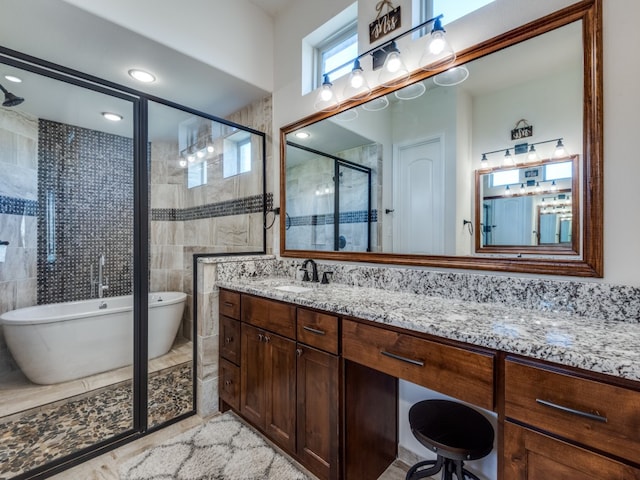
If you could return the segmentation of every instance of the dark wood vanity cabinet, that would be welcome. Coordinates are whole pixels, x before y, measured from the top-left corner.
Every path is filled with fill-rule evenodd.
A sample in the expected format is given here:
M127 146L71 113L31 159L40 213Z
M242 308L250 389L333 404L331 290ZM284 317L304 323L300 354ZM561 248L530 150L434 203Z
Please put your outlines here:
M334 316L259 297L220 290L226 294L220 296L220 399L259 429L268 437L321 479L332 480L340 478L340 392L341 372L338 347L339 319ZM223 301L227 303L225 313L234 309L237 299L232 295L238 295L238 320L223 316ZM232 337L239 338L238 347L234 352ZM231 366L236 368L238 380L230 378L236 370L228 371ZM231 363L230 358L237 358L237 364Z
M295 451L296 427L296 345L295 341L265 330L242 323L241 365L240 412L249 420L264 431L273 441L288 451Z
M507 357L504 363L505 382L504 421L504 480L588 479L597 480L640 480L640 470L634 466L640 464L640 391L609 383L599 378L589 378L588 374L515 357Z

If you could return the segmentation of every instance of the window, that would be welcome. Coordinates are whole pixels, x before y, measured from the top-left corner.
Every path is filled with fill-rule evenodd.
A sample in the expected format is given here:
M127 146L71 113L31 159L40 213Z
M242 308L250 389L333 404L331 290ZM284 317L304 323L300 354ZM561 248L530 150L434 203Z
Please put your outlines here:
M323 79L324 73L332 72L329 79L333 82L336 79L348 74L352 69L352 61L358 56L358 45L357 22L353 22L335 33L317 46L315 52L317 64L316 87L321 86ZM335 71L333 71L339 67L342 67Z
M189 164L187 174L187 186L189 189L207 184L207 164L206 160L201 162L192 164Z
M544 177L546 181L556 180L570 178L572 177L573 165L571 161L567 162L555 163L545 165L544 170Z
M510 185L520 183L520 179L519 176L520 172L517 168L512 170L500 171L492 173L491 177L492 179L492 186L495 187L499 186Z
M442 25L450 23L470 13L483 7L495 0L468 0L462 1L440 0L417 0L417 9L420 13L419 23L423 22L437 15L443 14ZM430 32L428 28L428 32L424 32L423 34Z
M225 178L249 172L251 171L251 166L252 152L250 135L246 132L239 132L224 140L223 176Z

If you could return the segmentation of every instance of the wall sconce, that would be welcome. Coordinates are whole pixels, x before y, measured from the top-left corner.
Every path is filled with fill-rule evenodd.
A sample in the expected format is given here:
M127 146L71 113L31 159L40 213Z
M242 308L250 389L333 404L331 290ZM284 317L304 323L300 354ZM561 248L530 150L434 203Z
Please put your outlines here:
M500 168L514 166L516 165L514 158L510 151L513 148L515 155L524 155L526 152L526 161L521 163L531 163L539 160L538 152L534 146L554 142L556 142L556 146L550 158L561 158L569 155L562 142L563 138L552 139L529 144L527 143L518 144L511 147L502 148L497 150L481 153L482 156L480 162L480 168L485 169L489 168L489 162L487 155L498 153L505 152Z
M420 68L429 71L441 69L453 63L456 58L456 54L446 38L446 34L441 22L442 14L424 22L388 40L384 45L375 47L359 55L355 58L323 74L323 81L314 104L314 108L319 111L330 111L337 110L340 104L333 90L329 76L350 64L354 65L347 85L343 93L345 98L363 99L370 95L371 90L364 77L364 73L359 60L368 54L372 56L372 67L374 71L382 68L379 77L379 83L383 86L392 86L400 83L409 78L410 74L401 56L396 41L428 25L433 24L424 52L420 60Z

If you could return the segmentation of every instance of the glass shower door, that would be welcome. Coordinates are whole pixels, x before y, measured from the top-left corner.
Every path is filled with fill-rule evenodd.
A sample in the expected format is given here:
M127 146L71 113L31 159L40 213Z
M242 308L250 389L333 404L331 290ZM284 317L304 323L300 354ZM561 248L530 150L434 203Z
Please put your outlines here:
M349 251L371 251L371 169L362 166L336 161L337 177L336 186L338 207L336 213L337 232L336 237L336 250Z
M134 208L134 122L135 98L112 94L93 85L74 84L5 64L2 71L20 77L24 82L10 86L13 94L25 100L0 111L0 241L7 243L0 262L0 417L3 432L0 438L0 478L8 478L44 470L54 463L134 430L133 358ZM111 113L116 121L107 119L105 113Z

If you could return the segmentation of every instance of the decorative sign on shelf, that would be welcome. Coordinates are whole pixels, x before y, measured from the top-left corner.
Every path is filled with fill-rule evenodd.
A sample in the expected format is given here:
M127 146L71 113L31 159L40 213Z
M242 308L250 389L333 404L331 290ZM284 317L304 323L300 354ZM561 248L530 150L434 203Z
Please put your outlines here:
M533 126L528 123L525 119L520 119L516 124L515 128L511 130L511 140L517 140L533 136Z
M381 0L376 5L377 16L375 20L369 24L370 39L370 43L374 43L382 37L393 32L401 27L401 6L394 8L390 0ZM385 5L387 10L385 14L381 14Z

